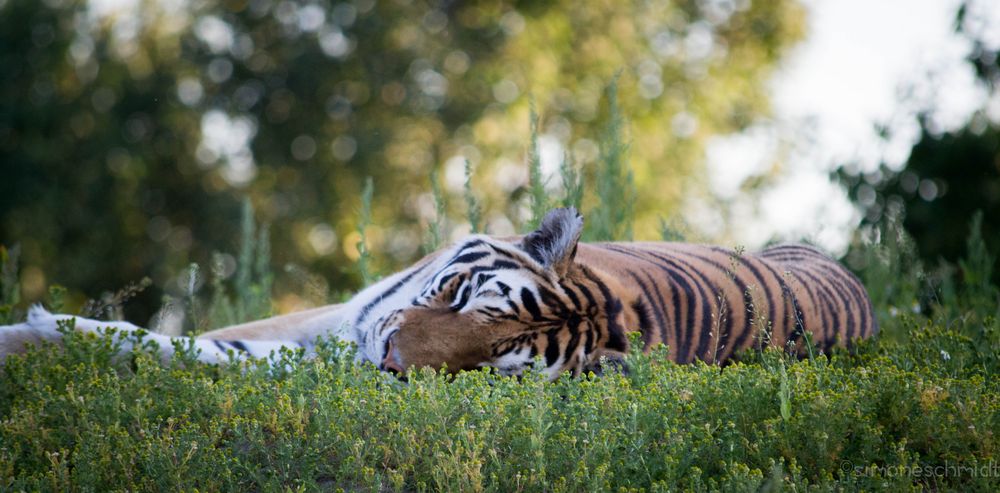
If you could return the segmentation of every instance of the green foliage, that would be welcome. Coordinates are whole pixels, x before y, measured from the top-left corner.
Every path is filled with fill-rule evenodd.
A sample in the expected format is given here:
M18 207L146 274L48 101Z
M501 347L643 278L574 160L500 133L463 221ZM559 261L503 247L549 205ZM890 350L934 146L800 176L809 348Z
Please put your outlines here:
M483 232L481 215L482 213L481 207L473 189L472 184L473 166L467 158L465 161L465 179L463 193L466 205L466 213L470 226L471 233L476 234Z
M376 280L370 270L370 252L368 247L367 230L371 223L371 215L373 191L373 181L371 177L367 177L362 191L360 215L357 226L357 230L360 238L356 245L359 255L357 263L358 269L365 287Z
M625 122L618 103L618 74L606 88L609 117L600 144L600 159L596 172L595 183L599 204L590 216L584 238L591 241L632 240L632 221L635 198L635 190L632 173L627 160L629 146L624 139Z
M882 323L889 321L900 312L919 312L921 294L928 285L927 275L918 256L912 239L901 226L897 216L887 216L878 227L868 230L871 234L855 248L851 250L845 260L852 269L857 272L866 288L875 308L878 320Z
M20 283L18 277L18 264L19 248L16 246L10 249L0 245L0 324L10 324L19 318L20 313L15 310L15 306L20 302Z
M683 222L672 222L660 217L660 237L662 241L675 242L685 242L686 236L684 232L687 228Z
M210 265L210 294L202 296L201 289L204 283L201 265L192 262L188 267L181 302L169 297L164 299L160 314L182 306L185 313L185 332L193 333L269 317L273 315L272 300L274 276L271 265L269 229L267 225L258 225L254 217L254 210L249 200L244 200L240 231L240 243L234 272L227 283L226 256L219 252L213 254Z
M967 254L958 260L958 269L947 264L932 272L925 271L913 241L895 218L889 217L876 228L870 229L870 237L853 247L846 258L848 265L857 272L871 297L878 321L882 327L882 338L899 340L912 337L911 327L898 322L908 317L918 321L936 321L947 326L957 326L966 329L964 336L977 341L976 345L1000 349L1000 345L990 342L993 322L1000 314L1000 291L991 280L995 260L986 246L982 235L981 215L975 214L969 223L966 238ZM962 274L957 282L953 275L955 269Z
M272 315L271 303L270 299L273 285L273 275L271 271L270 232L268 225L263 223L258 231L254 216L254 210L249 198L244 198L242 208L241 231L241 247L236 269L235 286L237 299L234 305L236 319L229 323L239 323L268 317Z
M583 176L580 169L574 163L570 155L565 153L560 164L560 173L563 190L563 197L560 206L565 207L575 207L577 210L581 210L585 187Z
M995 257L991 255L982 234L982 227L983 215L982 211L977 211L971 220L970 229L966 242L967 257L959 260L959 265L962 276L965 294L971 309L985 313L992 309L994 315L1000 317L1000 292L991 281L996 261Z
M149 287L152 283L151 279L144 277L139 282L130 283L124 287L116 291L103 293L99 299L91 299L86 302L81 310L82 316L111 320L118 320L124 318L123 313L124 305L129 301L133 299Z
M221 253L215 251L212 261L211 278L212 290L208 315L209 324L208 327L222 327L233 324L239 323L233 301L229 298L225 282L226 277L225 268L225 259Z
M549 202L541 167L541 156L538 142L539 132L539 117L535 107L534 99L530 105L530 146L528 158L529 180L529 198L531 213L531 222L523 226L528 232L538 224L549 210Z
M531 214L530 223L525 224L521 227L526 233L535 227L552 207L574 207L581 211L585 192L585 186L582 170L577 167L568 153L564 153L559 167L559 171L561 182L561 197L557 199L553 198L547 188L547 182L543 177L541 165L541 156L538 142L539 134L539 118L532 100L529 114L530 142L528 156L528 168L529 174L528 195ZM598 197L599 202L594 206L598 211L605 205L600 201L605 197Z
M20 249L16 246L9 248L0 244L0 325L8 325L20 322L24 317L24 312L21 308L21 285L18 278L18 261ZM63 306L67 289L59 285L50 285L48 291L47 305L56 311Z
M948 329L930 324L921 335L883 355L869 346L852 355L840 354L790 362L778 351L767 351L761 363L716 366L666 363L664 350L629 356L630 374L547 382L536 372L517 380L479 371L451 377L422 370L404 385L368 366L356 367L351 353L336 345L322 344L317 357L304 360L289 352L279 373L252 365L214 367L194 363L189 354L180 354L165 366L142 350L120 359L109 340L67 331L67 350L45 348L7 362L0 388L0 486L15 490L215 490L340 489L358 491L445 491L756 490L767 483L790 489L908 489L933 484L936 490L993 491L995 477L956 472L958 467L987 467L998 451L994 433L1000 413L998 381L970 369L983 361L966 360L956 372L956 347L946 362L927 343L951 338Z
M184 304L187 310L187 317L194 325L191 331L197 332L199 328L198 325L200 318L201 309L197 294L197 287L199 284L199 274L200 270L198 264L191 263L188 270L187 283L184 298ZM237 289L240 290L240 279L237 277Z
M437 250L441 246L446 224L445 212L446 208L445 198L441 189L438 173L434 169L429 177L435 210L435 217L428 225L428 233L424 243L424 254Z

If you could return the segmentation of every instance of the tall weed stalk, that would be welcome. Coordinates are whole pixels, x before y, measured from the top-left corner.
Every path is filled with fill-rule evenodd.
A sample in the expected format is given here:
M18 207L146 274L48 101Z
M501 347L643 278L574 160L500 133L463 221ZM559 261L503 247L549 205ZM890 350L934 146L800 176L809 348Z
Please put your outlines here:
M632 173L627 162L629 145L625 141L624 133L625 122L620 110L617 93L619 76L616 75L606 89L606 96L608 104L608 121L600 142L600 158L595 179L598 204L589 215L589 229L584 238L594 241L633 240L632 221L635 200L635 190Z

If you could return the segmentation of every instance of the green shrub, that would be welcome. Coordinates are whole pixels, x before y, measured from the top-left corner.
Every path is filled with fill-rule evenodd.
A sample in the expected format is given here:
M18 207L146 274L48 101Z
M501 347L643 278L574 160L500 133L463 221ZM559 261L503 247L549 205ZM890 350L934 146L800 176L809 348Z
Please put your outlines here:
M405 385L371 367L355 367L350 350L324 343L315 359L287 353L280 371L252 364L217 367L195 364L191 355L178 354L166 367L142 350L117 358L110 340L67 331L66 351L44 348L8 361L0 391L0 487L7 490L135 490L306 489L454 491L756 490L767 483L788 487L992 490L996 478L946 473L949 467L986 467L996 455L1000 399L997 380L985 374L944 368L924 348L927 337L948 340L947 329L931 325L909 346L893 348L901 360L872 351L789 362L782 353L766 351L756 364L735 363L724 368L706 364L678 365L666 361L666 350L629 356L630 374L546 382L538 372L516 379L480 371L452 377L422 370ZM900 472L935 468L943 473L921 478Z

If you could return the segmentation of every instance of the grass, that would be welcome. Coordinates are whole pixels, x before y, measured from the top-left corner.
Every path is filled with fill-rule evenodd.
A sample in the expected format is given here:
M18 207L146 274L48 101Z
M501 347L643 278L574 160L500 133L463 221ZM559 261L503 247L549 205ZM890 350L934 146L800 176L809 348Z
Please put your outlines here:
M997 288L982 280L994 261L973 220L959 282L936 281L911 259L910 244L897 226L889 224L854 254L858 272L874 297L882 332L849 352L840 350L795 361L777 350L754 351L730 366L669 363L666 348L629 355L630 374L547 381L537 372L515 380L483 371L449 376L423 370L403 384L369 366L354 366L350 349L327 341L312 360L288 352L278 370L254 365L210 366L198 364L185 351L163 366L145 350L120 356L110 341L65 330L66 350L44 347L8 360L0 375L0 491L223 490L300 491L662 491L897 490L994 491L1000 474L1000 335ZM270 272L266 230L257 228L247 207L237 275L229 286L216 273L209 293L191 292L184 305L199 323L210 324L269 313ZM0 250L0 321L11 322L23 316L16 280L16 250ZM627 235L627 224L601 223L628 211L630 200L623 200L608 218L598 213L591 236ZM586 204L580 171L573 170L562 199ZM361 233L370 224L370 182L362 195ZM628 184L625 165L589 171L598 176L614 171L621 183ZM592 200L600 204L618 192L598 188ZM466 186L467 210L480 214L470 188ZM362 239L360 270L372 280ZM604 149L623 149L617 136ZM665 224L664 237L680 236ZM58 303L61 290L54 288L51 302Z
M546 383L539 373L517 380L479 371L452 378L424 371L403 385L369 367L356 367L342 348L324 345L319 358L305 361L289 355L287 369L278 375L258 367L209 367L178 356L166 368L140 351L118 359L107 340L70 334L66 352L43 350L8 362L0 392L0 486L8 490L245 490L464 491L755 490L773 481L782 488L954 489L992 491L996 478L948 472L948 466L983 468L995 464L999 403L994 363L977 358L961 331L906 319L900 322L915 335L910 343L885 347L875 340L856 353L789 362L781 353L766 351L754 362L720 367L665 363L665 353L630 356L631 374ZM903 472L939 468L940 474L917 476ZM944 360L938 351L946 347L952 358Z

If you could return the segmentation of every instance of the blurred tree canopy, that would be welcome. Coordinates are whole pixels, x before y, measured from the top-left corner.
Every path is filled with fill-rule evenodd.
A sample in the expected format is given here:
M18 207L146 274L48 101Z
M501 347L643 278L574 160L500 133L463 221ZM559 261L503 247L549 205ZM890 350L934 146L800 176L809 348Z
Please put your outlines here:
M866 173L845 167L838 169L837 175L852 199L864 212L862 227L872 228L889 218L901 219L904 230L913 237L917 251L926 265L936 266L943 260L954 266L965 253L971 218L978 211L983 212L982 227L983 240L994 253L1000 248L1000 114L991 114L988 106L978 110L963 127L949 132L941 132L929 114L919 114L920 135L903 167L898 170L883 163L877 170ZM997 101L1000 96L1000 46L988 44L987 35L974 16L968 15L971 8L990 8L990 2L963 2L956 16L956 31L971 40L972 50L967 59L974 69L978 82L987 90L990 100ZM996 263L993 272L995 282L1000 280L1000 263Z
M639 194L636 234L649 237L687 194L703 191L702 150L708 136L741 130L768 111L766 84L776 62L803 35L803 11L796 1L704 0L571 2L404 0L303 1L229 0L215 2L195 0L0 0L0 218L0 244L22 246L22 279L27 300L38 299L45 283L58 282L92 296L150 275L155 287L130 306L134 320L149 316L163 292L179 292L179 275L189 262L208 263L213 251L236 252L242 199L249 196L261 222L269 224L275 265L298 265L327 279L335 290L358 287L356 223L361 184L368 175L375 179L373 225L367 229L378 271L409 263L417 256L426 225L436 217L427 175L439 168L446 194L461 194L466 158L474 167L487 233L512 233L528 215L525 199L529 101L533 99L541 115L540 144L543 165L554 187L564 154L588 175L599 154L597 142L605 116L604 85L620 71L620 105L629 120L630 158ZM295 277L278 281L278 292L297 292ZM224 271L233 272L233 257L222 256ZM468 225L452 224L456 235Z

